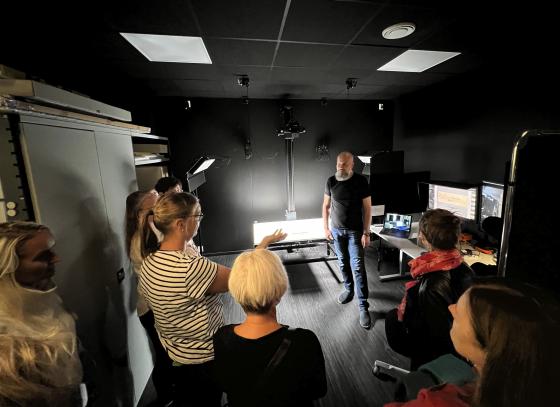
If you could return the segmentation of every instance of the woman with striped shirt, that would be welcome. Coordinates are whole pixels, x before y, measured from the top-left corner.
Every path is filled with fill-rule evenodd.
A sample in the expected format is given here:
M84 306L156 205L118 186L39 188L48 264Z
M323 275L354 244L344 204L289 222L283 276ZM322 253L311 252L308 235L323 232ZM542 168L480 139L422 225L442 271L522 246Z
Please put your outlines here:
M157 229L163 233L164 237L158 250L150 254L148 248L142 248L144 258L140 275L140 285L146 299L154 314L156 326L160 339L169 356L174 362L174 372L176 387L176 401L178 406L220 406L221 393L213 377L213 364L214 354L212 338L217 329L224 324L221 298L218 294L228 291L229 268L213 262L202 256L184 250L185 244L197 234L199 224L203 216L200 204L197 198L190 193L169 193L160 198L153 209L146 216L153 214L153 221ZM270 244L282 240L287 235L277 230L274 234L265 237L258 247L265 248ZM146 221L142 233L149 233Z

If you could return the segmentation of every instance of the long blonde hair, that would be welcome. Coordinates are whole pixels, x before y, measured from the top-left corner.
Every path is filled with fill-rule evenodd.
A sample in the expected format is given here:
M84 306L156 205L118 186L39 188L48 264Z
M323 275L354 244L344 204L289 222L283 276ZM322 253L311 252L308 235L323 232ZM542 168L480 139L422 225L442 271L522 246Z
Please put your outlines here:
M10 402L15 405L52 405L59 402L66 401L67 406L71 398L77 397L78 389L82 374L81 367L77 354L77 345L75 335L60 324L41 331L34 329L20 320L2 316L0 320L0 380L0 405L4 405ZM5 332L8 326L9 332Z
M42 230L49 230L46 226L31 222L13 221L15 222L10 222L0 223L0 277L4 276L7 274L15 272L19 265L19 261L18 250L20 249L24 242L31 238L38 232Z
M48 230L46 226L31 222L8 222L0 224L0 405L32 406L52 405L57 404L68 405L76 392L82 376L82 370L78 356L76 335L72 317L65 311L56 311L61 309L60 299L54 292L34 293L40 297L28 297L30 291L19 288L13 275L19 266L19 251L24 243L35 236L39 231ZM40 314L29 316L26 310L31 301L35 307L42 307L36 302L39 298L46 299L44 309L40 308Z

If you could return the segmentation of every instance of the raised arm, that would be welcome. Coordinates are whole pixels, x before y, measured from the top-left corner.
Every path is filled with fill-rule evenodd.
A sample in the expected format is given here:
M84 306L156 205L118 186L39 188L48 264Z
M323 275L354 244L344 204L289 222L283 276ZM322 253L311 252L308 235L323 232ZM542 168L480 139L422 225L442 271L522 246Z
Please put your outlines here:
M329 216L330 210L331 198L330 196L325 194L323 203L322 208L322 215L325 237L329 240L333 240L333 237L331 232L329 228Z
M223 266L218 264L218 269L214 280L206 292L206 294L215 294L227 292L229 288L228 285L229 275L231 270L229 267Z
M285 239L287 235L282 229L277 229L270 235L265 236L257 246L256 249L266 249L270 244L278 242Z
M371 214L371 196L362 199L362 203L363 209L362 211L363 215L363 224L362 245L364 248L368 246L370 242L370 236Z
M228 282L231 269L222 265L218 265L217 274L212 284L211 284L206 292L208 294L214 294L226 292L229 290ZM257 249L266 249L269 244L275 243L282 240L286 238L287 234L282 231L282 229L278 229L270 235L265 236L257 247Z

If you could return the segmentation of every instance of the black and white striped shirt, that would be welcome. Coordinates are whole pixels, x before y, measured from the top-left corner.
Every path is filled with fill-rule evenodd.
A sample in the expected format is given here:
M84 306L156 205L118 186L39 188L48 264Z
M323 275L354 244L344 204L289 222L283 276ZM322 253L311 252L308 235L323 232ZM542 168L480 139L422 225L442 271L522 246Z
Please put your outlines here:
M159 250L149 256L143 261L140 276L141 289L154 314L156 327L162 343L172 360L184 364L198 364L212 360L214 356L212 338L217 329L224 324L221 295L217 294L204 295L216 277L218 265L203 257L190 255L182 251L165 251Z

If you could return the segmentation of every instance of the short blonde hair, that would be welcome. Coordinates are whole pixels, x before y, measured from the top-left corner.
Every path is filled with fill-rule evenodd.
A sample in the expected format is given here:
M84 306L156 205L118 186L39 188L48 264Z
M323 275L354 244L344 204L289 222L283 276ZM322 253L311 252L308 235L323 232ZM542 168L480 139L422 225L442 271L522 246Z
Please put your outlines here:
M229 290L234 299L241 305L245 312L252 313L267 313L273 305L278 302L287 290L288 282L287 274L283 265L279 257L275 254L265 249L257 249L255 250L246 252L237 257L233 265L229 278Z

